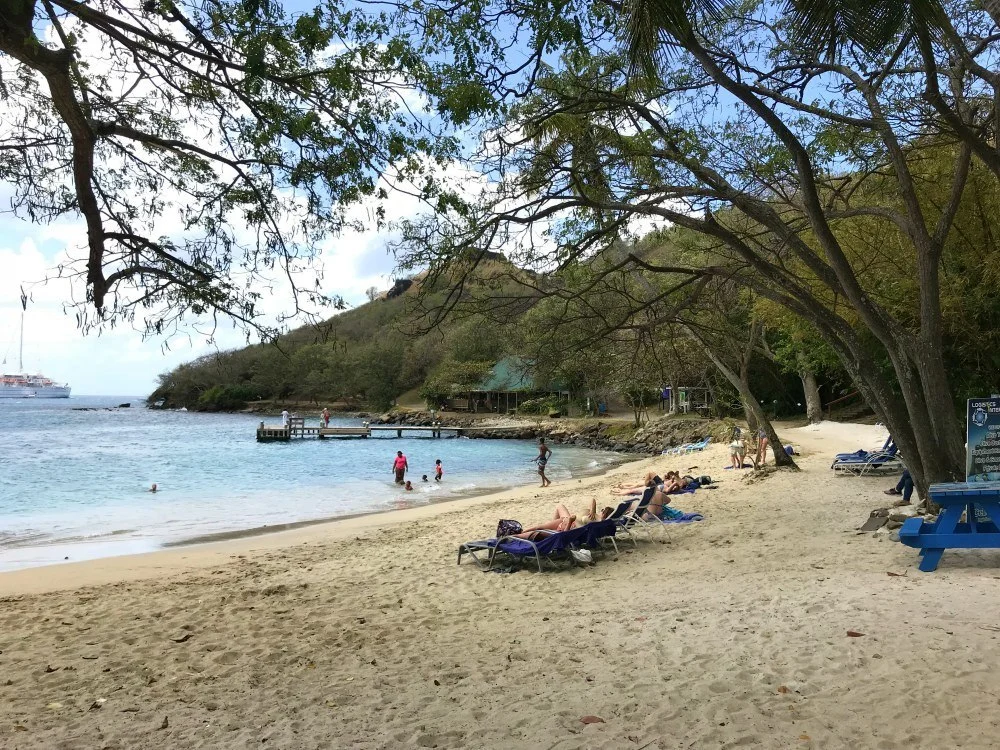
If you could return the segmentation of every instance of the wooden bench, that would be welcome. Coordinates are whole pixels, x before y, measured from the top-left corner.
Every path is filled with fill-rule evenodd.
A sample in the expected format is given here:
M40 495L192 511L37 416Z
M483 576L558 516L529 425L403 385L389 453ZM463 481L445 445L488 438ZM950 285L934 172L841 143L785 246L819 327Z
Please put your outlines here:
M931 485L929 492L931 501L942 507L936 522L926 522L919 518L908 519L899 530L899 540L905 545L918 549L922 559L919 566L920 571L928 572L935 571L945 549L1000 549L1000 482L959 482Z

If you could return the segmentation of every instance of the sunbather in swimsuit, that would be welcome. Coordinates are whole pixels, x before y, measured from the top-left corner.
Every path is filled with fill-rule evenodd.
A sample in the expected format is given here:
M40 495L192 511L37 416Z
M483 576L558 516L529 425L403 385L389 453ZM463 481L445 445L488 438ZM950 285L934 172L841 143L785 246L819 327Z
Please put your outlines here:
M670 499L667 493L662 490L657 490L654 494L646 508L646 514L649 516L662 517L665 507L669 505Z
M642 483L633 485L625 485L617 489L612 491L612 494L619 496L632 495L641 494L643 490L652 484L659 485L663 484L663 479L654 472L651 471L646 474Z
M533 540L539 532L560 532L579 527L596 520L602 520L606 518L613 512L613 508L604 508L599 515L596 506L596 499L592 499L590 505L580 516L572 515L563 503L556 506L553 519L544 523L523 529L521 533L514 536Z

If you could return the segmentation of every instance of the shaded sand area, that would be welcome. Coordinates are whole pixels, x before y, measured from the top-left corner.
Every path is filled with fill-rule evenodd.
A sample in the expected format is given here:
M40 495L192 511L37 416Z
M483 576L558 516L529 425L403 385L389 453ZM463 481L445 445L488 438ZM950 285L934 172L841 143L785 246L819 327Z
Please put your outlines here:
M681 459L644 460L600 477L322 526L274 535L0 576L0 748L730 748L834 748L995 747L1000 693L1000 553L946 553L937 573L919 574L915 550L854 531L873 508L885 505L888 479L834 478L829 468L832 453L882 444L876 427L826 426L779 431L803 451L801 474L779 473L751 483L723 470L728 452L721 446ZM459 542L489 535L499 519L544 520L557 500L578 508L595 495L603 505L611 485L646 470L693 467L720 480L718 489L680 497L679 507L704 513L707 521L670 530L670 543L650 542L590 567L557 572L501 575L454 563ZM582 724L583 716L601 717L604 723Z

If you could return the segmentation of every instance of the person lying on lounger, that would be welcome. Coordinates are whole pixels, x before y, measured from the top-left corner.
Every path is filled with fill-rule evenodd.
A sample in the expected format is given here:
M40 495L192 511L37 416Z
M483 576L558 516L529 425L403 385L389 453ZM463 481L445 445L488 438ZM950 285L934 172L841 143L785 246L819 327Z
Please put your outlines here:
M695 484L697 486L696 481L693 476L687 475L682 476L677 472L668 472L668 476L663 485L662 490L666 493L672 493L679 492Z
M561 532L582 526L593 521L604 520L615 510L610 507L603 509L599 515L596 506L596 499L592 499L590 505L579 516L571 514L564 504L560 504L556 506L553 519L538 525L524 528L521 533L514 535L520 538L533 539L537 532Z
M644 489L654 484L659 485L664 482L659 475L652 471L648 471L645 476L642 483L631 485L623 485L611 493L618 496L641 494Z
M643 517L649 519L653 517L662 517L664 514L664 507L670 504L671 499L667 493L661 488L653 490L653 494L644 512ZM633 512L641 501L641 499L635 501L630 508L630 512Z

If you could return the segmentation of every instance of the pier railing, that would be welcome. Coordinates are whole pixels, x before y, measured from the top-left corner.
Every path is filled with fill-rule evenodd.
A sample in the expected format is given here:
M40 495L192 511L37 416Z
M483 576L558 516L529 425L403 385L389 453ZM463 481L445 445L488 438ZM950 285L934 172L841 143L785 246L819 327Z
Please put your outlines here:
M505 429L519 430L524 428L518 427L505 428L501 427L450 427L437 424L425 426L401 425L372 425L365 423L359 426L341 427L307 426L303 417L290 417L287 424L277 425L267 425L262 421L257 428L256 435L259 442L289 441L295 438L368 438L380 433L396 433L396 438L409 437L418 437L417 433L430 433L428 437L441 438L445 432L450 435L459 436L479 430L501 431Z

